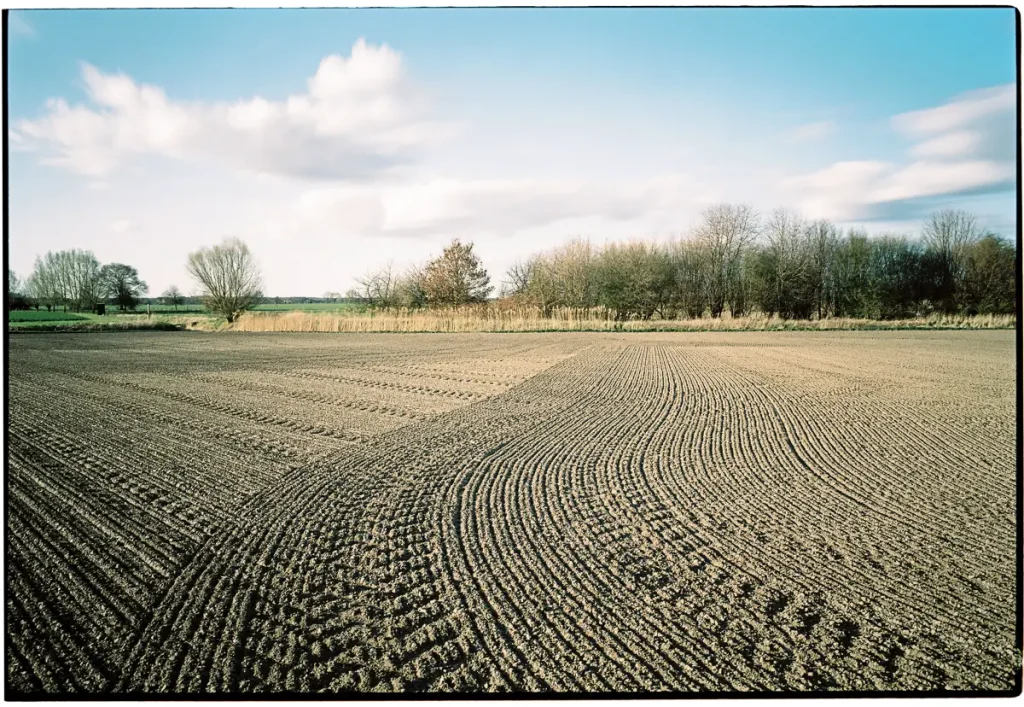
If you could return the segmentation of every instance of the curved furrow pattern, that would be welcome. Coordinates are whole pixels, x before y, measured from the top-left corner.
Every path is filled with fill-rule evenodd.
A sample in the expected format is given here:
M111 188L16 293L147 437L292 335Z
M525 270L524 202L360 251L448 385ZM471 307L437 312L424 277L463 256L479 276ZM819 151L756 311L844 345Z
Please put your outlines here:
M13 342L8 500L7 676L18 694L70 691L101 693L589 692L1011 689L1021 659L1015 648L1015 422L1011 336L1004 332L461 335L23 336Z

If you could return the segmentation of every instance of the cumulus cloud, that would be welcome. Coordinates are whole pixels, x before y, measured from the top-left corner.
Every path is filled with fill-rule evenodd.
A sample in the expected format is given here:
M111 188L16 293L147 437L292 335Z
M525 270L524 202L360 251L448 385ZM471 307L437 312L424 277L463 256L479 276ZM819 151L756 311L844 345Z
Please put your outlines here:
M359 39L348 57L334 55L323 58L315 74L307 82L307 91L276 102L259 97L233 102L173 101L160 87L139 83L125 74L107 74L86 63L81 70L90 105L70 105L61 97L46 102L46 113L38 119L17 121L10 135L18 148L40 150L44 161L88 176L106 176L132 155L158 155L175 159L215 163L246 171L312 178L352 179L372 176L411 159L417 149L446 136L451 128L425 119L424 102L404 74L401 55L386 45L372 46Z
M867 220L917 216L919 212L930 209L942 198L1002 191L1013 187L1015 176L1016 137L1015 128L1016 87L1012 84L968 92L941 106L896 115L890 120L894 130L915 142L907 150L909 161L902 163L873 161L839 162L819 171L785 180L782 186L798 197L802 209L812 216L824 216L845 220Z
M791 142L814 142L825 139L834 133L836 129L836 125L834 121L828 120L805 124L798 127L789 132L787 136Z
M414 235L435 233L458 234L484 231L501 235L577 218L599 218L608 221L628 221L700 202L697 187L684 176L672 175L636 182L602 182L557 179L481 180L436 179L426 181L387 185L346 185L311 190L302 195L296 206L299 218L309 224L334 224L337 228L366 235Z

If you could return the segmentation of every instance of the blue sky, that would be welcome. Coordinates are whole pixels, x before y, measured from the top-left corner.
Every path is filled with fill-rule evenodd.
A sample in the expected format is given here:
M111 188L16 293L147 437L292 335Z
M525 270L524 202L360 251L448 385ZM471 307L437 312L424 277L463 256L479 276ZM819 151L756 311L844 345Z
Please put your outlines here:
M288 295L343 291L367 268L390 259L400 266L427 258L455 236L474 240L497 282L512 261L580 234L596 240L684 236L707 206L720 201L748 202L764 213L779 206L875 231L915 231L928 211L949 206L973 209L986 225L1011 237L1015 228L1015 13L1009 9L717 9L152 10L12 11L9 56L11 267L24 276L38 253L66 247L91 248L101 260L135 264L155 295L172 283L191 289L183 264L189 251L233 234L248 241L261 260L269 294Z

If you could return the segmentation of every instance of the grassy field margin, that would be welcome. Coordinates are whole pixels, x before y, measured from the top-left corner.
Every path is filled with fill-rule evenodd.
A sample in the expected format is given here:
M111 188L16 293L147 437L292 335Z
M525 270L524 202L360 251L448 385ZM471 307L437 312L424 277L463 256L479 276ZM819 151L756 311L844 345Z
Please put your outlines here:
M68 313L67 316L41 317L26 321L8 321L8 333L71 332L138 331L148 331L215 330L227 323L221 318L216 318L206 314L183 315L175 316L166 315L149 317L144 314L132 315L109 315L101 316L89 313Z
M678 320L619 321L595 316L572 316L571 312L548 318L528 311L456 310L432 311L395 311L345 315L298 312L276 313L248 312L225 330L250 332L362 332L449 333L470 332L623 331L646 332L672 331L687 332L714 331L771 331L945 329L1013 329L1016 319L1011 315L980 315L972 317L956 315L934 315L924 318L893 320L830 318L819 320L786 320L758 315L736 318L727 317Z
M13 333L129 331L210 331L324 333L516 333L570 331L595 332L814 331L1014 329L1016 319L1011 315L933 315L922 318L891 320L828 318L820 320L789 320L761 315L695 319L619 321L590 312L559 312L546 317L529 310L500 310L496 308L465 308L444 310L422 310L327 312L294 311L282 312L253 311L245 313L234 324L205 313L174 315L119 314L102 316L86 313L68 314L66 318L57 316L33 317L31 321L8 321L8 331Z

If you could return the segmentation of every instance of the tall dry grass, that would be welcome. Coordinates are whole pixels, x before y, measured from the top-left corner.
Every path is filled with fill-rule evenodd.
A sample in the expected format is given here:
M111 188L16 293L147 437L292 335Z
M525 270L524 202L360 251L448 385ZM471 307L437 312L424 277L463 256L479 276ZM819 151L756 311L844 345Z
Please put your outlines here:
M415 333L577 331L746 331L813 330L916 329L993 329L1014 328L1014 315L982 315L971 317L960 315L932 315L926 318L884 321L846 318L830 318L819 320L788 320L756 314L735 318L730 317L675 320L617 321L605 310L555 310L547 316L538 308L508 308L493 306L468 307L432 310L393 310L364 312L247 312L226 329L234 331L261 332L399 332Z

